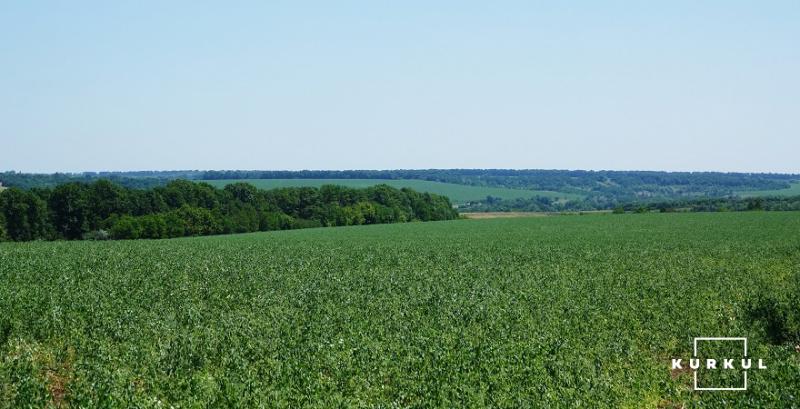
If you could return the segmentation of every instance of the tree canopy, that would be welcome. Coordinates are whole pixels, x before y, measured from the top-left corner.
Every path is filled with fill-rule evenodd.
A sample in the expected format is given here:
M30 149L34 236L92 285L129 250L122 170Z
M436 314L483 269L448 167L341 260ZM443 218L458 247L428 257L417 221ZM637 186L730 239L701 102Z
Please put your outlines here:
M446 197L383 185L360 189L329 185L318 188L309 187L262 190L246 183L233 183L220 190L208 184L176 179L162 186L144 190L123 187L104 179L89 183L73 182L61 184L53 188L36 188L25 190L13 187L0 193L0 239L19 241L42 239L113 239L164 238L316 227L456 219L459 215Z

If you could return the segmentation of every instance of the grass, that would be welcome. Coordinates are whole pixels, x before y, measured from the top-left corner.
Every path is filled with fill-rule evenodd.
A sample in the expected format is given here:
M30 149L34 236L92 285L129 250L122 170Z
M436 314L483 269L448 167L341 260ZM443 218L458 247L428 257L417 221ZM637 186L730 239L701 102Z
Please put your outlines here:
M215 180L203 181L218 187L222 187L229 183L246 182L263 189L271 189L281 187L307 186L316 187L327 184L334 184L358 188L373 186L377 184L386 184L398 188L408 187L418 191L440 194L449 197L454 204L461 204L473 201L483 200L488 196L498 197L504 199L529 198L535 196L541 196L553 198L574 199L580 198L580 195L567 193L490 187L484 187L419 180L362 179L246 179L244 180Z
M741 197L754 197L777 196L800 196L800 181L796 181L794 182L790 182L790 188L771 190L749 191L737 191L736 194Z
M800 355L792 345L770 345L760 325L748 320L744 310L759 288L782 285L800 267L800 213L743 213L601 215L475 220L315 229L152 241L0 243L0 407L35 407L65 405L77 407L485 407L786 407L799 406ZM748 392L700 393L691 391L691 373L670 373L670 358L691 356L693 336L748 336L751 357L764 359L769 369L750 372Z

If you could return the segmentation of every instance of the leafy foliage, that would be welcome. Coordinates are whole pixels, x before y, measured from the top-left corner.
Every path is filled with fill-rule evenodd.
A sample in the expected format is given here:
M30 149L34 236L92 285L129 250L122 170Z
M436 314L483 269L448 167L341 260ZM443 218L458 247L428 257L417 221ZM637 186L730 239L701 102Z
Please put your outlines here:
M59 185L52 189L42 188L27 190L12 188L0 193L0 212L3 216L1 235L15 241L42 239L77 239L106 237L99 231L110 232L110 237L120 239L149 239L327 226L336 226L453 219L459 216L446 197L380 185L364 189L354 189L337 186L323 186L319 188L286 188L264 191L246 183L235 183L219 189L207 184L181 180L172 181L165 186L147 190L127 189L103 179L89 184L72 182Z
M800 346L800 271L795 271L788 279L762 287L755 297L751 301L748 307L748 312L750 319L755 321L762 326L767 337L775 344L787 343Z
M463 206L468 203L481 201L487 196L505 199L543 197L553 200L560 199L582 199L582 194L576 194L537 190L498 187L478 186L413 179L235 179L229 180L223 179L203 180L215 187L221 187L238 182L245 182L262 189L271 189L283 187L319 187L323 185L336 185L354 188L364 188L382 184L388 185L400 189L406 187L421 192L433 193L448 197L453 203L459 206Z

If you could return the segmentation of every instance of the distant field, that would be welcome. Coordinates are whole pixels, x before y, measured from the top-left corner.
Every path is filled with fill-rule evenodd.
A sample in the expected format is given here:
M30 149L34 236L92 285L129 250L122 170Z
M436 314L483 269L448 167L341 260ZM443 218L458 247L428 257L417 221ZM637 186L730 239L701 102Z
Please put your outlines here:
M485 199L487 195L504 199L528 198L535 196L541 196L553 198L574 199L580 198L581 195L556 192L473 186L447 183L419 180L373 179L243 179L241 180L209 180L203 181L218 187L222 187L230 183L241 182L246 182L263 189L270 189L282 187L317 187L328 184L332 184L358 188L362 188L380 184L386 184L398 188L408 187L419 191L439 194L449 197L452 202L458 204Z
M792 182L790 187L785 189L770 190L750 191L739 191L735 193L742 197L772 196L796 196L800 195L800 181Z
M506 218L533 217L544 217L548 216L548 213L542 212L464 212L459 214L468 219L483 219Z
M611 213L611 210L595 210L591 211L582 211L560 212L520 212L516 211L504 212L460 212L460 215L468 219L484 219L507 218L532 217L541 217L561 215L583 215L598 214Z
M761 291L778 294L797 278L800 218L798 212L741 212L737 213L643 214L536 217L326 228L166 240L0 243L0 408L67 407L307 407L326 408L355 407L416 408L529 407L648 408L799 407L800 357L793 344L770 342L762 324L747 315ZM768 369L750 371L748 392L702 393L692 391L692 371L670 371L670 358L691 356L693 336L747 336L752 357L765 359Z

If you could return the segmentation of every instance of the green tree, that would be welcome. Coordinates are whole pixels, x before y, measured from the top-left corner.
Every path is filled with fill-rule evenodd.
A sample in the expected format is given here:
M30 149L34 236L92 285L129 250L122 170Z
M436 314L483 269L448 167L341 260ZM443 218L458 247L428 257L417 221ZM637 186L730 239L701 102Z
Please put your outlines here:
M5 217L2 211L0 211L0 242L8 239L7 237L5 224Z
M214 216L212 212L207 209L192 207L185 205L176 211L176 215L183 221L184 227L184 234L188 236L197 236L221 233L221 226L219 222Z
M117 219L116 223L112 226L111 231L112 236L117 239L136 239L141 237L142 228L139 222L136 218L126 215Z
M280 212L267 211L260 214L259 223L259 231L284 230L292 228L293 223L293 219L292 217Z
M91 212L87 200L87 186L79 183L68 183L56 187L53 191L49 199L49 205L52 215L53 224L56 232L66 239L78 239L82 238L83 234L88 231L88 219Z
M747 206L747 210L751 211L762 210L763 210L763 202L764 202L762 198L757 198L749 200L748 201Z
M238 204L233 206L233 210L230 210L226 217L220 216L219 218L224 218L225 227L224 229L226 233L241 233L258 231L260 227L260 221L259 214L253 206L248 204Z
M5 233L11 240L22 241L45 238L48 224L46 206L44 202L37 196L30 192L15 188L9 188L0 195L0 210L5 220Z
M125 198L125 190L118 186L107 180L99 180L89 185L86 193L89 213L88 220L90 230L95 230L101 227L101 223L113 214L122 214L127 213Z
M239 182L237 183L228 184L224 187L224 191L235 199L243 203L249 204L253 204L257 200L258 194L258 189L254 186L247 183Z
M165 237L170 238L181 237L186 234L186 230L185 223L178 214L174 211L162 215L165 225Z
M152 214L150 215L146 215L139 218L141 229L140 237L150 239L158 239L167 237L167 225L163 215L159 214Z

